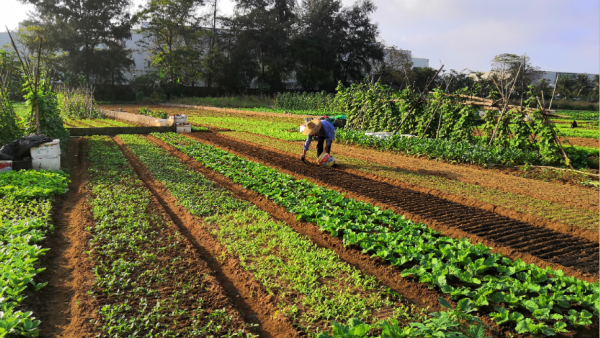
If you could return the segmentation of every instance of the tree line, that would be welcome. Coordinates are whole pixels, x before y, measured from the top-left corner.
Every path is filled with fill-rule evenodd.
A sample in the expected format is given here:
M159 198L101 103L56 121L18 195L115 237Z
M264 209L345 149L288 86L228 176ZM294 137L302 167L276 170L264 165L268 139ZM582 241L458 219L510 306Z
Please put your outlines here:
M299 3L291 0L236 0L234 14L230 16L217 16L218 0L148 0L139 8L133 9L131 0L21 0L35 6L19 33L20 42L30 51L43 50L42 57L45 65L58 71L66 82L81 78L88 82L114 84L126 83L125 75L133 66L132 51L125 48L125 40L132 38L132 32L143 35L138 47L150 52L151 79L143 79L138 81L157 81L164 88L181 84L195 86L201 81L207 86L237 91L252 87L274 92L293 86L305 90L334 90L338 82L348 83L364 79L371 71L373 63L383 59L384 46L380 39L377 25L370 17L376 8L372 0L357 0L352 6L344 6L340 0L304 0Z
M76 85L82 82L111 85L130 84L125 75L134 67L132 51L126 48L125 41L132 38L132 32L142 35L137 47L149 53L148 63L150 72L136 78L130 83L149 92L170 96L182 85L193 87L200 85L237 94L250 88L269 93L291 90L333 92L340 82L345 86L362 81L379 82L400 90L410 86L416 90L423 89L436 72L433 68L412 68L411 54L394 46L386 47L379 35L378 25L370 18L376 8L372 0L357 0L352 6L344 6L340 0L235 0L234 15L218 16L218 0L148 0L138 8L133 8L132 0L20 0L34 5L34 9L17 34L21 44L33 55L39 48L45 68L55 70L56 78L64 83ZM540 80L542 72L526 57L507 53L498 55L491 62L491 73L486 74L469 70L443 72L430 87L452 92L460 88L476 88L483 97L492 91L513 92L512 98L521 99L530 84L535 83L539 92L549 99L553 91L545 79ZM574 79L565 76L559 79L555 94L564 99L581 98L598 101L598 77L591 80L582 74ZM6 67L19 68L13 55L0 53L0 70L7 72Z

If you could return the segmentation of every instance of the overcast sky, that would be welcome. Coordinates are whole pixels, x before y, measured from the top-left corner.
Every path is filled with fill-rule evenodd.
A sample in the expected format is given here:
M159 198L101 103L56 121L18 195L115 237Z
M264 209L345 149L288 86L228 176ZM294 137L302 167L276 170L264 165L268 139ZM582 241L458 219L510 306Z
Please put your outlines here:
M545 70L569 72L584 72L598 74L600 61L600 9L598 0L388 0L374 0L378 8L372 18L379 23L381 35L386 44L413 51L413 56L428 58L430 66L436 68L440 66L440 59L445 65L445 69L488 71L493 57L502 53L527 54L533 63ZM28 7L15 0L0 0L3 4L0 13L0 24L3 31L5 25L14 29L27 15ZM223 14L232 13L232 0L219 0L219 7ZM341 0L348 6L354 0ZM144 0L133 0L137 5Z

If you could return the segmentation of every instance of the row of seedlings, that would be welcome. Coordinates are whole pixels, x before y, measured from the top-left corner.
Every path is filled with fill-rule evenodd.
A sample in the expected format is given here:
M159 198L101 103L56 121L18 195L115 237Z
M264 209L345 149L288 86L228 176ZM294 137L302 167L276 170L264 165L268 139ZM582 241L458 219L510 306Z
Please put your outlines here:
M363 252L380 258L399 269L404 277L410 277L439 290L458 302L458 306L466 312L483 311L488 313L498 325L509 325L519 333L552 335L567 331L568 326L578 327L592 324L592 317L599 314L599 292L598 283L590 283L565 274L560 270L542 269L533 264L527 264L519 259L514 261L500 254L492 253L491 249L481 244L475 245L464 239L455 239L444 236L423 224L413 222L388 210L383 210L370 204L347 198L342 194L316 185L306 180L297 180L270 167L239 157L217 148L174 134L157 134L156 137L172 145L208 167L281 205L300 219L317 224L321 230L342 238L345 245L356 245L361 247Z
M231 254L238 258L243 268L251 272L254 277L275 300L278 305L278 315L285 316L310 336L328 337L328 331L339 337L344 332L355 332L357 337L363 337L369 332L384 337L401 337L424 336L436 334L453 334L457 337L478 337L485 331L478 318L456 311L450 311L429 315L409 304L399 295L364 273L344 262L332 250L317 247L310 239L297 233L285 224L275 220L267 213L247 202L237 199L229 192L219 187L200 173L193 170L145 137L134 135L120 135L125 144L175 199L193 215L200 219L205 229Z
M31 311L27 311L23 303L27 289L38 291L45 286L48 282L41 282L35 277L46 268L40 268L39 259L48 251L39 245L54 228L51 222L52 196L65 193L68 186L68 176L62 172L46 171L11 171L0 173L0 337L11 336L36 337L39 333L40 321L36 319Z
M152 195L138 178L115 143L108 137L93 137L87 139L90 183L88 200L95 223L86 229L91 233L89 256L94 265L94 282L90 294L97 303L102 305L94 322L102 337L179 337L186 336L253 337L238 312L224 295L221 287L204 261L199 258L193 246L176 228L153 199Z

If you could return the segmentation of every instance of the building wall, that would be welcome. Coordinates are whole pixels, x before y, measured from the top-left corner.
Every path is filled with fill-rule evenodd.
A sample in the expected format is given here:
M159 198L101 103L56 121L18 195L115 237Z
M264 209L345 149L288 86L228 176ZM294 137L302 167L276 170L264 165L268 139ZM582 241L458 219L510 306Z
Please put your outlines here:
M419 67L429 67L429 59L423 58L419 58L411 57L411 62L412 60L413 64L412 68Z

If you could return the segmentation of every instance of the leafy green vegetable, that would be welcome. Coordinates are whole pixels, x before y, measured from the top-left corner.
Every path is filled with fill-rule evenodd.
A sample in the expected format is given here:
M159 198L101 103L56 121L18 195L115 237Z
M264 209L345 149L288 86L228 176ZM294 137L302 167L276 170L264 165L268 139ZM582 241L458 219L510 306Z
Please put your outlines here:
M61 171L48 171L42 170L38 171L30 170L23 170L21 171L10 171L0 173L0 197L14 197L21 200L42 197L49 197L56 194L64 194L68 189L68 185L69 181L66 174Z
M341 237L345 245L357 245L366 253L379 257L400 269L402 276L416 278L421 282L437 288L458 301L460 312L469 313L488 305L503 304L519 311L503 322L532 330L548 332L556 329L543 323L562 322L560 307L571 309L568 319L572 325L585 325L588 314L592 312L598 316L599 283L590 283L566 276L561 270L542 269L533 264L526 264L519 259L514 261L499 254L492 253L491 249L481 244L475 245L464 239L459 240L443 236L423 224L417 224L401 216L366 203L347 198L337 192L317 186L305 180L297 180L270 167L249 161L213 147L199 143L177 134L158 134L154 136L165 141L209 167L247 188L263 195L286 208L299 219L314 223L333 236ZM533 323L525 323L519 312L534 316ZM495 317L502 321L506 316L502 311ZM572 309L576 306L583 307L585 312Z

